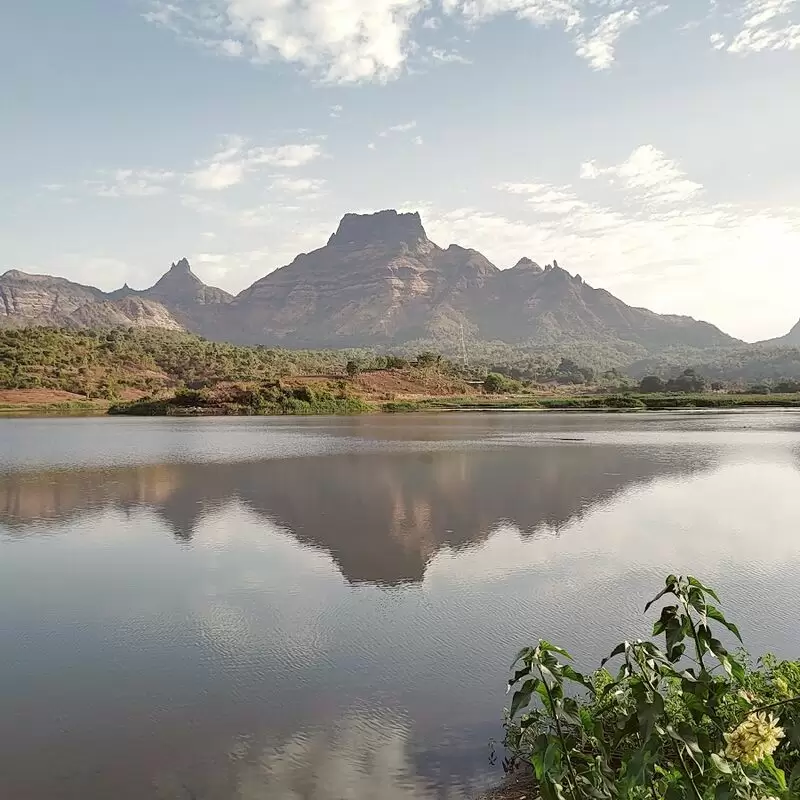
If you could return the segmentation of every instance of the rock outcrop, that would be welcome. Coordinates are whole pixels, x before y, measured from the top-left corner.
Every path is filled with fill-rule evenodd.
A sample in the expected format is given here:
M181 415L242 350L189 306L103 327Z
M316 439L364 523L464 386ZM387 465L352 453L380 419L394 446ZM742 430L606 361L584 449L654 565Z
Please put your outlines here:
M184 329L201 330L206 325L204 314L207 308L229 302L233 297L223 290L205 285L192 271L188 261L181 258L152 288L141 290L133 289L126 284L120 289L108 293L61 278L11 270L0 276L0 325L19 327L26 325L105 328L114 326L157 327L174 330Z
M153 286L142 291L125 287L109 294L61 279L10 272L0 278L0 324L101 324L95 320L119 319L121 324L179 325L208 337L241 343L304 347L386 346L415 342L451 347L464 334L468 339L540 346L585 342L635 349L640 356L677 345L698 348L735 345L739 342L709 324L686 317L665 316L627 305L603 289L596 289L552 262L543 268L525 256L512 269L500 270L479 252L453 244L445 249L428 239L419 215L388 210L366 215L346 214L326 245L265 276L235 297L204 284L192 271L187 259L181 259ZM134 298L152 305L119 305Z
M478 252L452 244L445 250L429 240L418 214L400 214L393 210L366 215L347 214L325 247L297 257L292 263L262 278L225 306L213 335L246 343L266 343L313 347L379 345L422 340L447 343L455 341L462 331L472 339L548 345L566 341L586 340L633 343L649 351L675 345L702 347L736 344L735 340L711 325L686 317L666 316L630 307L606 291L593 288L554 263L543 268L528 258L522 258L512 269L500 270Z
M14 327L28 325L63 325L71 314L83 305L105 299L104 293L97 289L72 282L65 279L46 275L30 274L17 270L9 270L0 276L0 325Z
M64 323L66 327L101 329L117 327L158 328L169 330L184 330L184 326L178 322L165 306L159 303L139 297L125 297L120 299L99 301L88 303L75 310Z

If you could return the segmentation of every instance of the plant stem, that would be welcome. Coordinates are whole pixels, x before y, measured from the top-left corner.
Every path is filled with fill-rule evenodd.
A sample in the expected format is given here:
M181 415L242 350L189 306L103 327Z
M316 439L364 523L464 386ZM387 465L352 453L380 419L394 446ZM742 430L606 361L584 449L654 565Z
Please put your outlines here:
M577 800L577 777L574 770L561 726L560 721L549 686L545 678L540 665L536 665L547 694L550 705L550 710L555 723L556 729L566 761L570 775L571 785L571 792L573 800Z
M705 671L705 666L702 652L695 624L690 611L688 604L682 597L681 602L684 608L690 627L695 644L697 654L701 670Z
M702 796L699 791L682 755L680 751L680 747L675 743L675 748L685 774L691 786L697 800L702 800Z
M782 706L797 702L800 702L800 696L796 696L794 697L779 701L766 705L758 707L747 712L747 715L758 713Z

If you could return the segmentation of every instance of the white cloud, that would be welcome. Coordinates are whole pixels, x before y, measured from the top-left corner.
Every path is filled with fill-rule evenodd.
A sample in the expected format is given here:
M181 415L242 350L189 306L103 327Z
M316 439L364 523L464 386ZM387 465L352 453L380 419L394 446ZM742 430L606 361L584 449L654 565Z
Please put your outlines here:
M339 118L343 110L343 105L332 105L330 111L329 116L332 118Z
M495 188L523 200L519 217L473 208L428 212L424 221L432 239L443 245L453 242L479 249L500 266L510 266L525 254L542 263L554 257L572 272L580 272L590 283L608 289L628 303L648 307L665 314L679 312L712 321L734 335L753 340L781 335L796 321L796 255L800 250L800 207L752 209L744 206L710 202L699 184L687 178L678 165L650 144L637 148L623 163L605 167L589 161L581 170L582 177L601 182L588 197L584 192L589 185L557 186L542 182L498 184ZM742 315L741 310L754 304L753 269L758 267L760 284L771 287L758 295L759 315ZM608 204L595 201L596 189L608 194Z
M398 133L407 132L416 128L417 122L412 120L407 122L394 125L379 133L379 137L386 137L393 133Z
M643 20L666 9L664 3L653 0L442 0L443 7L450 15L459 14L472 24L476 25L503 14L511 14L540 28L558 27L573 38L577 55L587 61L592 69L601 70L610 68L615 59L615 47L622 33Z
M725 48L725 37L720 33L715 33L710 36L709 41L713 49L717 50L721 50Z
M547 214L564 214L586 206L584 202L579 200L570 187L552 185L544 183L502 183L497 185L496 189L512 194L525 195L528 203L532 205L537 212Z
M322 179L298 178L293 178L286 176L278 176L272 183L272 188L283 191L297 194L308 195L318 195L324 188L326 181Z
M650 202L662 204L686 201L703 189L702 185L686 178L685 174L674 161L670 160L659 150L651 145L644 145L635 149L627 160L621 164L599 169L592 161L581 165L581 177L585 179L595 179L602 176L608 176L614 179L620 179L626 188L635 191L644 199Z
M385 82L399 76L414 56L424 62L448 62L467 61L459 53L435 47L422 51L415 34L440 28L441 18L427 12L436 7L444 14L474 27L502 15L511 15L536 27L559 27L574 40L577 53L595 69L607 69L614 62L614 48L621 34L640 20L664 9L664 3L656 0L436 0L270 0L153 0L152 10L144 16L148 21L169 29L186 39L230 56L244 56L258 63L280 58L329 83Z
M417 136L412 140L414 144L420 146L424 144L424 140L421 136Z
M601 19L598 25L588 34L579 34L576 40L578 55L588 61L591 67L596 70L602 70L610 68L615 58L614 48L623 31L633 26L639 20L639 11L636 7L626 11L622 10L611 13Z
M455 50L450 50L434 47L429 47L426 51L426 60L431 62L469 64L473 62Z
M322 155L321 145L315 142L268 147L250 146L242 136L229 136L224 139L224 147L210 158L198 161L192 169L184 171L148 168L138 169L127 168L100 172L98 177L83 181L83 186L96 196L110 198L130 197L143 198L164 194L169 188L183 184L201 191L219 191L242 183L249 174L266 167L290 169L304 166ZM184 194L181 201L188 207L198 208L205 202L191 194ZM65 188L58 183L44 186L52 192Z
M317 143L284 145L270 148L249 146L240 136L227 137L225 148L206 161L199 164L197 169L188 174L187 179L199 190L221 190L241 183L246 175L264 166L291 168L302 166L321 156L321 146Z
M241 45L241 54L259 62L278 58L297 65L329 82L354 83L365 81L385 81L398 76L410 52L409 31L412 20L428 5L425 0L312 0L175 0L171 3L157 0L145 19L205 43L231 39Z
M196 188L202 190L221 190L237 184L241 182L245 173L244 164L240 162L227 161L218 161L209 164L191 174L190 178Z
M741 9L742 27L727 47L727 51L736 54L745 54L779 50L792 50L800 48L800 13L795 22L792 18L792 12L800 11L800 0L746 0Z
M369 142L367 145L367 149L372 150L372 151L376 150L376 144L373 142Z
M101 173L105 176L101 179L84 181L84 185L94 194L100 197L116 198L121 197L149 197L161 194L167 191L167 185L177 177L174 171L146 169L139 170L129 169L119 169L112 172Z

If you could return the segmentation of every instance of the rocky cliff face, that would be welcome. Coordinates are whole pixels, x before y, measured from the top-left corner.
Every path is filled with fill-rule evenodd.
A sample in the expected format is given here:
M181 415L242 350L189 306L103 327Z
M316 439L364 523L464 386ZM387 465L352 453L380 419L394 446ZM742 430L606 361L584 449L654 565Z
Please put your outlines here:
M187 308L198 306L212 305L230 302L234 297L221 289L205 285L192 271L188 260L184 258L177 262L172 264L170 269L150 289L144 290L141 294L149 299L157 301L169 306Z
M18 327L28 325L102 328L115 326L152 327L199 330L203 329L205 309L231 301L232 296L220 289L207 286L192 272L188 261L182 258L153 286L144 290L135 290L126 285L120 289L109 293L60 278L11 270L0 276L0 325Z
M464 312L477 303L487 280L499 270L479 253L452 245L445 251L429 240L417 215L386 211L368 215L346 215L326 246L298 257L289 265L270 274L240 294L225 310L225 334L230 334L236 325L247 342L289 340L301 344L318 346L327 342L334 345L395 342L441 334L442 329L471 323Z
M500 270L477 251L453 245L444 250L428 238L418 214L388 210L366 215L346 214L326 245L265 276L236 297L202 283L192 272L187 259L179 260L152 288L137 291L126 287L109 294L60 279L10 272L0 278L0 324L97 324L94 320L120 319L120 324L156 324L164 328L178 324L208 337L242 343L306 347L333 347L401 344L421 340L442 345L457 343L462 333L469 339L538 345L554 345L587 341L654 353L676 344L700 348L738 344L714 326L685 317L665 316L626 305L605 290L595 289L554 263L543 268L525 256L512 269ZM156 305L119 305L120 301L135 299Z
M543 345L580 340L632 342L654 351L675 344L703 347L737 342L711 325L688 318L664 316L628 306L606 291L592 288L554 263L544 268L524 257L512 269L500 270L479 253L453 244L445 250L429 240L418 215L385 211L368 215L347 214L324 248L297 257L291 264L262 278L225 307L214 335L251 343L281 343L292 346L337 346L400 343L420 339L453 342L462 330L471 338Z
M25 273L17 270L10 270L0 276L0 325L6 326L41 325L62 325L72 313L85 304L103 299L104 295L100 290L68 281L62 278Z
M121 299L90 302L76 309L64 323L66 327L101 329L117 327L158 328L169 330L184 330L184 326L176 320L166 307L159 303L138 297L126 297Z

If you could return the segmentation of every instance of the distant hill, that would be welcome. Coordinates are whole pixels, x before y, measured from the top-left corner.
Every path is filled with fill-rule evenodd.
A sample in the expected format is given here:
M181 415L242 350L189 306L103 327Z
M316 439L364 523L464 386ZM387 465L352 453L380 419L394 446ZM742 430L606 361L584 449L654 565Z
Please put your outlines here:
M279 342L293 346L366 346L422 340L443 344L456 342L462 330L470 340L546 345L587 340L636 345L651 353L670 346L713 347L738 343L712 325L686 317L664 316L626 305L606 291L593 288L554 263L543 268L523 257L514 268L502 271L477 251L453 245L444 250L429 240L418 215L385 211L369 215L346 214L327 245L262 278L235 298L220 314L216 336L250 342Z
M78 327L100 329L116 327L150 327L171 330L196 329L203 327L202 313L211 305L228 303L233 297L219 288L207 286L192 272L188 261L183 259L173 265L156 284L148 289L136 290L126 286L109 293L53 276L31 274L12 269L0 276L0 327L44 326L49 327Z
M760 342L758 345L770 347L800 347L800 321L784 336Z
M0 277L0 326L34 325L103 327L133 325L173 329L176 325L215 340L288 347L400 347L424 343L451 353L459 347L462 335L469 344L497 342L532 348L585 348L609 353L611 362L622 364L676 347L700 349L734 346L741 343L710 324L687 317L660 314L627 305L604 289L597 289L553 263L542 267L525 257L509 270L500 270L479 252L453 244L444 250L428 238L418 213L404 214L389 210L367 215L346 214L326 245L263 277L236 297L204 284L193 274L186 258L173 264L167 273L148 290L125 288L109 293L60 279L11 271ZM130 303L134 298L149 305Z

